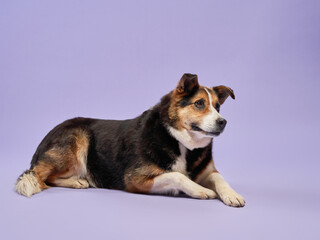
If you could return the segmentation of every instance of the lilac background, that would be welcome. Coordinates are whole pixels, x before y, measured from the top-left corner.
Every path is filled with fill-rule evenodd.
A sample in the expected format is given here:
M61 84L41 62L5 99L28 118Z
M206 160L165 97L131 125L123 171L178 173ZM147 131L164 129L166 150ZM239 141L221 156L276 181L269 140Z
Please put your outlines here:
M250 239L319 239L320 203L319 159L320 113L319 101L320 49L320 5L319 1L128 1L0 1L0 132L1 186L0 227L1 239L129 239ZM208 86L224 84L233 88L236 94L236 101L228 100L222 108L222 114L229 121L225 133L215 141L215 159L217 167L234 188L246 198L246 208L236 209L227 207L217 200L207 201L159 196L148 196L101 189L76 190L61 188L53 188L27 199L16 194L13 185L16 179L29 165L33 152L46 133L57 124L66 119L77 116L116 119L124 119L134 117L153 105L165 94L174 88L184 72L198 73L200 84Z

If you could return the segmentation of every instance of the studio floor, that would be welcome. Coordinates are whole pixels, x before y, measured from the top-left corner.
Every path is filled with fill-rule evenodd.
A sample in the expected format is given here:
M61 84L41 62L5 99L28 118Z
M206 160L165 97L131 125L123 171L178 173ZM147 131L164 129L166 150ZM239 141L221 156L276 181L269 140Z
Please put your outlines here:
M197 200L186 197L155 196L138 194L132 194L116 190L92 189L79 190L63 188L52 188L35 195L28 199L17 194L14 190L14 181L23 169L23 166L16 166L12 161L1 168L1 212L0 219L1 233L13 239L65 239L64 235L72 236L73 239L233 239L319 239L320 202L319 183L313 185L297 177L294 183L270 174L270 181L263 181L263 177L243 174L239 174L231 178L230 184L245 197L247 203L244 208L234 208L228 207L218 200ZM250 176L254 178L249 181Z

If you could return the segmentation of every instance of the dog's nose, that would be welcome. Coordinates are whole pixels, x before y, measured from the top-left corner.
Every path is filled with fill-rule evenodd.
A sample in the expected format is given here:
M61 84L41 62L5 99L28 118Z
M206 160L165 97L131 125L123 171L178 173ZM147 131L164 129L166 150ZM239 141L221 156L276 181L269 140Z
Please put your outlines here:
M216 122L218 126L222 131L226 125L227 121L225 119L221 118L220 118L216 120Z

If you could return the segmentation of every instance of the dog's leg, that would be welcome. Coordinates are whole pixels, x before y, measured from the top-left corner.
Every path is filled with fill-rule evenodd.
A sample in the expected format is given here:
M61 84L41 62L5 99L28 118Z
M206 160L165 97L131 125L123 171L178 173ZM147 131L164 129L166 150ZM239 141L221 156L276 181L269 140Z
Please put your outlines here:
M151 193L166 193L170 192L177 193L181 191L190 196L194 198L203 199L211 199L216 197L216 193L213 191L207 188L203 187L198 184L194 182L184 175L178 172L172 172L168 173L164 173L158 176L153 179L153 184L150 190Z
M234 207L242 207L245 205L245 201L243 197L232 189L230 185L226 182L220 173L215 170L207 175L201 182L201 185L214 190L218 195L219 197L226 205Z
M71 177L69 178L59 178L55 179L50 183L53 185L59 187L75 188L80 189L88 188L89 186L89 184L87 180L85 179L80 179L75 177Z

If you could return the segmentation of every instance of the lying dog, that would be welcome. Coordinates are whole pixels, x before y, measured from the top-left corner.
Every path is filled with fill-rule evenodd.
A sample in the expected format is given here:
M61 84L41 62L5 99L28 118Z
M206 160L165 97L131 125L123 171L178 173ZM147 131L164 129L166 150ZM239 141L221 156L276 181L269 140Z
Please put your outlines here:
M33 157L30 170L26 170L18 179L16 186L16 192L28 197L52 186L76 188L86 188L90 187L116 189L138 193L177 194L181 191L194 198L203 199L210 199L218 197L227 205L241 208L245 203L243 197L235 192L223 178L215 168L212 156L212 139L222 133L226 125L226 121L219 113L220 106L224 103L228 96L235 98L233 91L229 87L221 86L210 88L199 86L197 75L184 74L175 89L163 97L159 103L136 118L122 121L79 118L68 120L57 126L47 134L38 147Z

